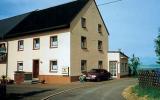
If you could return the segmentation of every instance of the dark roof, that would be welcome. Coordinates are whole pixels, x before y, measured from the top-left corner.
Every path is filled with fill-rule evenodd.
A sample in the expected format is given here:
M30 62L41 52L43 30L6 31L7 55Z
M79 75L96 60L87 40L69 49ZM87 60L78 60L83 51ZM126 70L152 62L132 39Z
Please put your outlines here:
M18 36L26 35L30 34L34 32L37 32L60 28L69 27L71 22L75 17L81 10L86 4L89 0L78 0L76 1L75 1L68 3L53 7L37 11L35 11L25 14L21 15L6 19L0 21L0 36L3 37L8 38ZM4 22L5 24L4 28L1 28L2 25L3 27Z
M127 55L120 51L108 51L108 53L119 53L124 56L128 58L129 58Z
M24 14L17 16L9 18L2 20L0 20L0 38L3 38L3 36L13 29L16 25L20 23L23 19L27 17L30 13L25 13L27 14Z

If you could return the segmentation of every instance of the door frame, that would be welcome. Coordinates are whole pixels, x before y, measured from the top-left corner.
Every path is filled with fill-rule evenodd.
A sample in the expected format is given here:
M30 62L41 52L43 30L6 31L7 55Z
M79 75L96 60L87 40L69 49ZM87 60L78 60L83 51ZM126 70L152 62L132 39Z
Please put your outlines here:
M32 62L32 78L38 78L38 77L34 77L34 71L35 73L34 68L34 61L38 61L39 62L38 65L38 76L39 76L39 72L40 64L40 60L38 59L33 59Z
M110 62L115 62L116 68L113 70L116 70L115 75L116 73L116 76L112 76L113 78L117 78L118 72L118 61L114 60L113 61L109 61L109 71L112 75L110 68L111 70L110 66Z

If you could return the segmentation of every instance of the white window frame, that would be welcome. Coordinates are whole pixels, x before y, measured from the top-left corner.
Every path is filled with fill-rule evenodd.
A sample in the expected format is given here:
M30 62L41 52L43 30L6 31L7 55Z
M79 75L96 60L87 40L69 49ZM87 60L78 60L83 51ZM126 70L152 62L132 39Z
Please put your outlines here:
M33 49L35 50L40 49L40 38L34 38L33 41ZM39 40L39 43L36 43L36 40Z
M18 43L18 51L23 51L24 49L24 40L19 40ZM22 44L21 45L21 43L22 43Z
M58 36L51 36L50 39L50 47L53 48L58 47ZM56 41L54 41L54 38L56 38Z
M23 61L17 61L17 71L23 71ZM19 65L22 64L21 66Z
M58 64L57 60L50 60L50 72L57 72L58 70ZM56 62L56 65L53 65L53 62Z

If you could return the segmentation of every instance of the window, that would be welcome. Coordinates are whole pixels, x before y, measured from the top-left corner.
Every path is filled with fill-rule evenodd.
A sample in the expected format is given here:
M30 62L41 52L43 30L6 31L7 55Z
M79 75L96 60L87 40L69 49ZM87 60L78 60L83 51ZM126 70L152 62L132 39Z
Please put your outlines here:
M23 51L24 49L24 41L23 40L19 40L18 43L18 51Z
M101 33L102 33L102 25L100 24L98 24L98 32Z
M23 62L22 61L18 61L17 64L17 71L23 71Z
M124 65L126 64L122 63L121 64L121 71L124 72L125 70L125 66Z
M83 49L87 49L87 41L86 37L82 36L81 39L81 48Z
M86 28L86 18L83 18L82 16L81 20L81 24L82 28Z
M51 48L58 47L58 40L57 36L51 36L50 39L50 46Z
M128 71L127 67L127 63L125 63L125 71L127 72Z
M98 61L98 67L99 69L103 69L103 61Z
M58 68L57 61L50 61L50 72L57 72L58 70Z
M34 40L33 38L33 49L35 50L40 49L40 39L39 38L35 38Z
M103 48L102 41L98 41L98 50L101 51L102 51Z
M87 71L87 61L85 60L81 60L81 72Z

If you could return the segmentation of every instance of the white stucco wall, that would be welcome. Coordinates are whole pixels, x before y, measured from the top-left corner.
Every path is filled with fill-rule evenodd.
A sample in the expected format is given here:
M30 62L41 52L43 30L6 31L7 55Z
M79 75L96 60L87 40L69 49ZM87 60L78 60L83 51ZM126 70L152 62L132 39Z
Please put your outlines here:
M15 39L8 42L9 43L8 60L8 76L12 78L14 78L14 71L18 70L17 69L17 61L23 61L23 70L26 72L32 72L32 69L33 59L39 59L40 62L39 67L39 74L42 75L62 75L62 67L70 67L70 32L66 32L62 31L63 32L49 32L45 34L42 34L35 36L26 37L22 38L21 36L20 40L24 40L24 51L17 51L18 41L20 39ZM58 71L57 73L53 73L49 71L50 62L49 61L52 60L57 60L58 64ZM58 36L58 48L50 48L50 36L53 36L56 35ZM33 50L33 38L40 38L40 49L38 50Z
M120 73L120 54L118 53L108 53L108 65L109 67L109 62L112 61L117 61L117 64L116 69L119 69L117 70L116 71L117 74ZM109 68L108 66L108 71L110 71ZM116 77L117 77L117 76L116 75Z
M117 68L115 69L118 69L116 73L119 74L120 74L120 76L128 75L128 65L127 66L127 71L123 71L122 68L122 63L127 63L128 64L128 58L127 58L123 55L117 52L118 53L108 53L108 67L109 65L109 61L117 61L118 63L117 64ZM109 71L109 66L108 69ZM124 58L125 58L125 59L124 60ZM117 77L117 76L116 75L116 77Z
M6 64L0 64L0 78L2 75L6 75Z

